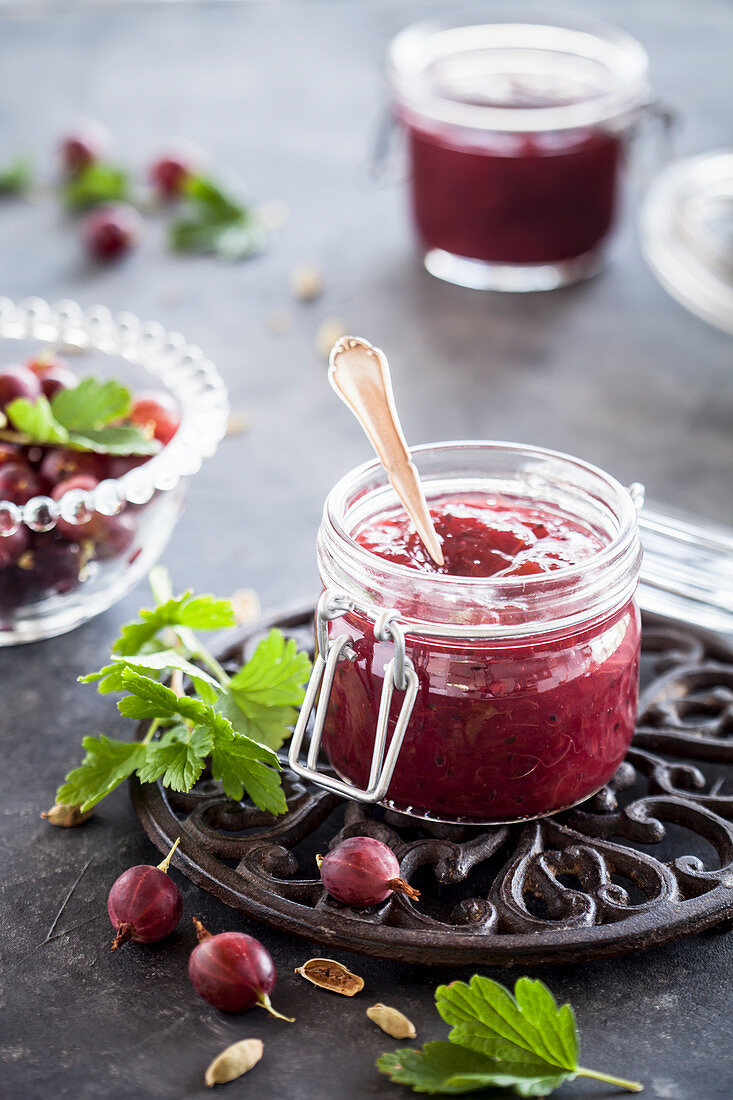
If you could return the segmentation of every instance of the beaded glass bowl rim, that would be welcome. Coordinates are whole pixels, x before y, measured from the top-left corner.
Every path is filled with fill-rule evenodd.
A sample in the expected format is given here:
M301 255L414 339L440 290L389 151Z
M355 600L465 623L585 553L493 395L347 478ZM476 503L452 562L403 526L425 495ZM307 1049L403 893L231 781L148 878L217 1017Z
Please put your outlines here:
M86 308L71 300L62 300L52 305L37 296L17 303L6 297L0 297L0 339L35 339L81 350L94 350L126 360L158 378L177 400L181 411L181 424L170 442L144 464L115 479L104 479L93 490L69 490L58 502L45 495L35 496L23 505L0 500L0 536L14 533L22 523L39 532L52 529L59 518L78 524L88 520L93 512L114 516L127 504L146 504L156 492L174 490L183 478L197 473L206 458L212 457L227 431L229 407L226 387L216 368L200 347L189 343L180 333L167 331L159 322L144 322L132 312L113 313L106 307L97 304Z

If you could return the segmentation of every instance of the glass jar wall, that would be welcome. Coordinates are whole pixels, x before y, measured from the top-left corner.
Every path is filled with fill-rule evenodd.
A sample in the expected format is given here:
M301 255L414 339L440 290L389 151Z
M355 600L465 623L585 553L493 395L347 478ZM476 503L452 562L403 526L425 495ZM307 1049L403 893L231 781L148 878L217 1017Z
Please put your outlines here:
M629 129L638 116L648 92L648 61L644 50L633 38L609 26L587 23L546 25L511 13L506 20L473 23L427 22L407 28L389 44L387 67L395 117L406 133L413 219L428 271L449 281L476 288L514 291L550 289L594 274L601 267L615 215Z
M386 665L395 652L393 642L375 637L375 625L381 613L392 608L405 635L406 653L416 672L419 686L385 804L416 816L451 821L501 822L541 816L583 801L612 777L631 741L636 713L640 627L634 598L641 556L635 508L627 490L598 469L551 451L497 443L440 444L413 451L432 511L439 513L442 501L483 500L503 533L506 527L503 509L509 502L515 517L546 515L557 531L587 531L598 547L575 564L563 560L545 572L460 576L416 569L372 552L363 544L365 531L385 530L385 517L397 515L398 504L381 468L374 462L345 477L328 497L318 541L319 566L324 587L345 597L349 610L329 625L330 636L350 635L350 656L337 663L324 727L323 744L331 764L342 778L363 788L368 784ZM387 745L403 702L399 691L391 701Z

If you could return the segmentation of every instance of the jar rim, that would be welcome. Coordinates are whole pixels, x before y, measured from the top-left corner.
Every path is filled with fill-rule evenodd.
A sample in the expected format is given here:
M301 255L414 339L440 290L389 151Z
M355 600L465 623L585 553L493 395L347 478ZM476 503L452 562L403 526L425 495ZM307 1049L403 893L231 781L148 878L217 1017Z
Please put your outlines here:
M567 18L543 20L542 14L505 9L506 14L493 12L489 21L483 11L474 22L449 18L424 20L406 27L389 42L386 58L386 77L399 106L421 118L470 130L517 133L569 130L602 124L624 124L647 101L649 93L649 60L645 48L628 33L601 21ZM570 58L604 73L607 87L572 102L553 105L524 107L468 102L435 89L434 66L463 57L483 55L501 49L543 56L543 67L555 65L559 77Z
M514 636L558 630L580 625L599 614L607 615L628 602L637 587L641 551L636 508L630 492L602 468L559 451L511 442L478 440L424 444L411 449L412 456L419 469L423 458L441 459L453 455L470 457L473 453L514 456L534 462L556 464L595 480L606 495L614 512L617 530L603 547L582 561L547 573L516 577L471 577L423 573L380 557L358 543L344 524L349 498L368 482L374 482L371 490L363 489L356 499L363 500L371 493L390 486L379 460L369 461L349 472L336 483L325 501L318 552L336 566L323 578L328 587L345 587L344 578L350 570L377 571L385 589L440 587L449 602L478 596L492 596L489 606L503 608L516 599L529 608L528 614L515 623L504 620L465 624L441 620L420 620L416 633L484 637ZM552 613L551 602L557 603L559 595L573 592L578 606L566 607L567 613ZM547 613L540 624L530 612L540 603ZM363 598L354 601L359 610L365 610ZM409 632L416 624L403 618ZM355 586L363 594L364 586Z

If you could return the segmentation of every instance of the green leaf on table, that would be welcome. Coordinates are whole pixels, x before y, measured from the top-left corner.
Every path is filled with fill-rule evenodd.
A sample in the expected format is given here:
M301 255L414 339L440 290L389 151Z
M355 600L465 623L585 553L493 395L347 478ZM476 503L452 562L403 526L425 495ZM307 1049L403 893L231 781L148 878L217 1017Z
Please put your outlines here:
M230 681L228 695L222 697L219 706L236 730L273 749L279 748L289 735L289 729L297 719L297 709L304 699L304 686L310 675L311 663L307 653L298 651L294 639L286 640L281 631L274 629L259 644L252 657Z
M542 1095L558 1086L563 1080L574 1077L578 1066L578 1043L573 1011L568 1003L558 1008L549 990L540 980L521 978L516 982L514 998L501 984L475 974L469 984L458 981L436 990L436 1008L445 1021L454 1026L448 1038L453 1043L494 1060L497 1086L513 1086L520 1097Z
M64 183L62 193L66 205L72 209L81 209L108 202L126 200L129 196L130 188L129 177L126 171L111 164L96 162L83 169Z
M544 1097L568 1080L584 1075L633 1092L643 1091L640 1084L578 1066L579 1044L573 1011L569 1004L558 1007L549 989L539 980L521 978L515 983L514 996L499 983L475 974L468 984L458 981L436 989L436 1006L443 1019L452 1026L447 1042L428 1043L422 1050L409 1048L386 1054L378 1060L378 1068L397 1083L409 1085L418 1093L452 1095L488 1088L511 1089L520 1097Z
M177 791L189 791L203 772L206 758L212 749L213 738L210 730L200 727L189 729L183 724L165 732L159 740L149 744L144 764L138 770L138 776L142 782L153 782L160 778L165 786Z
M28 156L18 155L7 166L0 171L0 196L6 196L24 194L30 189L32 183L33 169L32 162Z
M67 774L65 783L60 787L57 796L58 800L68 804L81 806L84 811L90 809L127 778L145 761L146 746L136 743L121 742L102 735L98 738L90 736L83 738L82 744L86 754L81 764Z
M186 252L213 253L232 260L241 259L260 251L266 246L267 227L256 209L243 203L212 180L204 177L193 177L186 183L185 194L186 201L181 213L170 225L170 244L175 251Z
M425 1044L423 1049L405 1048L384 1054L377 1060L377 1068L395 1083L411 1086L415 1093L446 1095L458 1095L483 1089L493 1085L493 1065L482 1056L461 1048L447 1041L433 1041Z
M57 391L51 402L51 408L56 421L69 431L83 431L89 429L99 429L114 421L126 418L131 411L132 401L131 391L125 386L114 380L101 381L93 377L85 377L74 387Z
M68 434L63 425L56 421L50 404L45 396L40 396L33 403L24 398L16 398L7 405L4 411L8 420L16 430L26 435L31 442L46 443L68 443Z

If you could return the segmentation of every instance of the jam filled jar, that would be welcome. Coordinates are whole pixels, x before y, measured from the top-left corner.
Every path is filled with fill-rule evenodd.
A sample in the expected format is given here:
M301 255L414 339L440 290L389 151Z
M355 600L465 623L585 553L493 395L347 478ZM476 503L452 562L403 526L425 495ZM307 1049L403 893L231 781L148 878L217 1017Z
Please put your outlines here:
M507 20L465 26L433 21L408 27L391 41L386 62L394 115L406 134L413 218L429 272L450 282L480 289L527 291L550 289L588 277L599 270L618 204L619 183L630 128L639 116L648 94L648 58L641 45L627 34L602 24L546 25L512 16Z
M374 461L345 476L328 495L318 539L318 561L324 589L318 609L318 658L291 747L290 763L299 774L350 797L430 820L499 823L541 816L578 804L602 787L614 774L632 741L637 706L640 626L635 597L642 557L635 506L629 491L598 468L557 452L511 444L478 442L429 445L413 452L446 561L440 569L431 562L380 465ZM314 706L317 711L306 765L299 761L306 725ZM323 749L331 769L319 768L319 749Z

